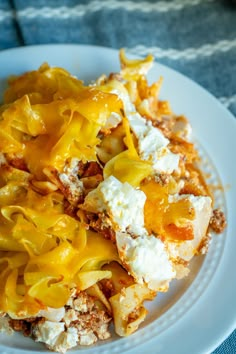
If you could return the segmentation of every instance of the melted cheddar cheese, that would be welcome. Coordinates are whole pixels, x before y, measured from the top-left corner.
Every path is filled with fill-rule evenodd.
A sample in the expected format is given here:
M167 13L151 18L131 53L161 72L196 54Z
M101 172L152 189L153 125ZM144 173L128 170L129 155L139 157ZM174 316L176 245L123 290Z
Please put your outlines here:
M134 234L131 224L122 232L132 239L142 238L140 245L150 236L161 240L170 269L174 264L168 252L168 242L173 247L195 239L193 219L197 218L190 199L180 198L170 202L169 195L190 194L194 196L209 196L209 190L202 174L196 166L199 158L195 146L173 128L179 119L187 123L186 117L175 117L168 102L158 100L162 78L150 85L145 77L153 62L151 55L141 60L128 60L121 49L120 54L121 73L101 77L91 85L87 86L62 68L52 68L45 63L38 69L10 79L0 111L0 313L5 312L12 318L24 318L35 316L50 307L56 309L67 305L72 288L79 292L85 291L96 299L113 315L116 331L121 336L131 334L144 319L147 312L143 305L144 299L153 299L157 292L149 288L147 282L139 283L132 272L127 267L128 263L120 258L121 251L131 252L124 237L124 250L117 250L116 233L112 216L119 208L121 221L123 214L129 215L129 200L122 206L122 198L129 198L126 194L116 200L118 207L113 210L114 197L109 199L111 214L108 209L107 192L102 194L103 200L97 200L96 188L111 176L120 182L116 185L129 184L132 193L143 194L144 208L140 214L142 235ZM131 118L136 114L141 118L135 124L148 127L150 134L157 129L165 142L163 150L171 155L178 154L178 167L163 175L153 168L153 159L143 159L139 148L141 143L147 148L148 133L144 131L140 134L132 130ZM91 193L96 199L93 204L98 206L98 210L86 210L86 197ZM124 105L131 107L129 118ZM139 242L134 250L139 251Z

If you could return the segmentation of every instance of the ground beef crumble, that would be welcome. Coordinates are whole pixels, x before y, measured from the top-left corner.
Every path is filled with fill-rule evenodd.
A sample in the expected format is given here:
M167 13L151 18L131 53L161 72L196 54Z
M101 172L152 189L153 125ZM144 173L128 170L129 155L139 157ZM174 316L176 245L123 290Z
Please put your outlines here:
M86 216L88 224L90 228L104 236L105 239L109 239L110 240L114 243L116 242L115 233L114 229L113 229L108 217L103 213L98 213L98 214L87 212L86 211Z
M211 241L211 236L209 232L208 232L202 240L198 248L197 252L202 255L203 255L207 254Z
M227 224L225 216L223 212L218 208L213 210L213 214L210 220L209 226L215 233L219 234L223 232Z
M86 293L85 291L77 292L73 290L70 298L65 307L65 313L63 317L60 321L55 322L44 317L33 317L25 319L9 319L9 326L15 331L21 331L26 336L30 336L36 341L44 343L48 349L62 353L76 345L90 345L94 343L98 340L104 340L110 338L111 335L108 327L111 320L111 318L105 309L100 309L97 305L96 299ZM63 329L57 333L58 329Z

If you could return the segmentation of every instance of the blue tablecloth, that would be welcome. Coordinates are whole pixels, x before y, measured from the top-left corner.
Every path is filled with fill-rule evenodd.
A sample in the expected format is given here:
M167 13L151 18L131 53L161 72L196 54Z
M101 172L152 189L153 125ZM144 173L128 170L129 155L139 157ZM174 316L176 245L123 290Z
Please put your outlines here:
M232 113L236 116L236 1L230 0L107 0L0 0L0 50L25 45L48 43L67 43L90 44L116 48L127 47L130 52L141 55L149 53L153 53L158 61L179 71L196 81L217 97ZM236 331L234 331L228 339L212 353L216 354L236 353Z

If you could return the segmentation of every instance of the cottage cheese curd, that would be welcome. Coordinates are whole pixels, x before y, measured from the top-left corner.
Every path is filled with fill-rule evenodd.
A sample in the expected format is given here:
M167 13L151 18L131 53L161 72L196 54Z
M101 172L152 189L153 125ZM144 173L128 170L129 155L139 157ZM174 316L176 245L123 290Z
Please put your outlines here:
M60 322L63 318L65 315L65 307L57 308L53 308L49 307L45 310L40 310L38 314L39 317L44 317L50 321L55 322Z
M164 243L159 239L152 235L142 235L141 237L133 238L128 233L116 232L116 238L117 246L120 258L124 263L129 271L138 283L142 283L145 282L151 290L160 291L164 291L168 290L169 283L176 275Z
M108 130L113 129L119 125L119 124L122 120L121 116L117 113L115 112L111 112L111 113L107 120L105 124L102 128L101 130L102 132L106 132Z
M148 160L152 162L154 171L160 173L167 173L169 174L178 169L179 162L180 156L171 152L167 146L169 144L169 140L165 137L159 129L154 127L150 121L146 121L136 110L134 106L130 100L129 95L124 91L113 90L112 93L117 94L122 101L124 106L125 114L129 121L131 129L135 135L138 140L138 147L140 156L142 160Z
M69 165L64 166L64 171L58 175L59 180L62 184L63 186L63 190L64 188L68 197L68 198L72 204L76 204L80 198L82 194L84 189L83 184L78 177L78 164L79 160L76 158L72 158Z
M121 231L126 231L127 229L134 234L141 234L145 231L144 226L144 218L143 209L146 198L145 194L142 191L134 189L128 182L122 183L112 175L99 184L99 186L87 195L83 207L88 211L97 213L100 212L105 212L108 216L115 229Z
M65 332L65 326L64 322L57 322L45 321L38 324L34 331L35 340L39 342L43 342L47 345L49 349L63 353L65 353L69 349L77 345L78 337L78 333L76 328L70 327Z

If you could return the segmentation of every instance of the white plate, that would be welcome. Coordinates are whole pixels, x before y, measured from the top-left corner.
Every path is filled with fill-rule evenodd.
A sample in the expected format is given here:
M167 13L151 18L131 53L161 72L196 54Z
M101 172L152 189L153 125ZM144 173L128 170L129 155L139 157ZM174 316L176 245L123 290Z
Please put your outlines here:
M138 353L148 352L166 354L199 354L208 353L215 349L236 327L236 291L235 274L236 260L235 256L236 242L235 232L236 228L236 219L234 214L236 209L236 166L235 162L236 144L236 120L216 99L202 88L184 76L160 64L155 64L150 74L149 79L154 82L160 75L164 77L164 83L161 94L162 97L169 100L174 111L178 114L185 114L191 122L201 153L204 157L204 167L212 172L210 182L217 183L221 182L224 187L224 193L217 191L216 196L216 203L222 207L227 214L228 226L225 234L214 236L209 252L206 257L199 257L193 262L191 276L181 281L174 281L168 293L159 295L155 301L148 305L150 311L147 319L139 331L128 338L114 338L106 342L101 342L94 348L86 348L71 350L80 353ZM42 45L8 50L0 53L0 95L6 84L5 80L7 76L38 68L45 60L52 66L61 66L88 82L103 73L109 73L119 70L118 51L100 47L77 45ZM23 353L27 350L29 354L45 351L44 347L23 336L17 334L11 337L0 335L0 352L6 354Z

